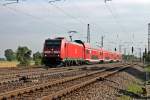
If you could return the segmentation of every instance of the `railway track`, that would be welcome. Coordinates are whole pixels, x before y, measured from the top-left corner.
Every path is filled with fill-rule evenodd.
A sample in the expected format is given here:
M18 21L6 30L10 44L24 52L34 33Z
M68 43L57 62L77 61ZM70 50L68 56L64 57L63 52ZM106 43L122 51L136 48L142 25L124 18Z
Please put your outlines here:
M10 83L8 84L15 82L19 82L22 77L31 78L29 79L38 78L42 76L42 75L46 75L44 76L58 72L68 71L66 70L71 69L79 69L85 67L83 66L75 66L72 68L73 67L68 68L70 67L66 68L55 68L48 70L40 69L32 70L34 69L30 70L24 70L20 72L21 71L17 72L19 71L15 72L16 71L10 72L9 71L6 73L10 73L9 74L2 76L0 76L0 81L1 79L0 84L0 85ZM121 64L120 63L118 64L110 65L113 66L120 66ZM111 64L104 64L101 66L108 66Z
M62 78L69 77L82 74L84 73L91 72L94 70L101 70L101 68L103 69L103 67L99 67L100 66L94 65L90 65L86 66L86 67L84 66L80 67L72 69L73 68L68 69L67 67L67 70L62 70L59 72L55 71L57 72L51 72L51 71L40 74L40 73L36 75L37 74L31 74L35 76L30 76L20 77L20 80L19 78L18 76L15 80L10 80L0 85L0 93L6 92L9 91L16 89L18 89L31 86L39 84L50 81L54 81L59 79ZM88 68L90 70L88 70L84 68ZM118 66L120 65L115 65Z
M16 89L27 87L43 83L49 81L53 81L66 77L73 76L84 73L87 71L85 70L86 71L82 70L77 70L79 69L75 70L63 71L59 72L47 73L40 75L32 77L34 76L30 76L30 78L23 77L23 79L17 81L13 81L8 83L2 84L0 86L0 93L6 92L9 91Z
M72 86L68 88L66 88L55 93L45 96L39 99L44 100L51 100L58 99L59 100L59 98L61 98L63 96L67 95L67 94L72 92L80 88L85 87L85 86L93 83L97 81L101 81L106 80L104 79L119 72L128 68L129 67L123 67L125 68L120 68L116 70L113 69L113 72L110 68L110 70L108 70L112 72L105 72L100 75L101 76L96 76L94 79L94 77L88 80L82 82L78 84Z
M41 68L42 69L28 70L27 70L19 72L13 73L15 72L11 73L8 72L9 74L2 76L0 76L0 81L1 79L0 84L0 85L10 83L21 81L19 80L23 77L24 77L32 79L38 78L42 76L48 76L52 74L59 73L70 70L71 69L67 68L54 68L46 70ZM72 68L71 70L74 70L78 68Z
M127 65L125 66L127 67L123 67L126 65L122 65L123 66L117 67L106 69L90 72L83 74L71 77L67 77L63 79L58 80L51 82L44 83L29 87L25 88L18 89L13 91L10 91L5 93L1 93L0 95L0 99L5 100L9 99L13 100L22 100L20 99L34 100L38 98L45 100L49 100L58 98L66 94L84 86L92 83L98 80L102 80L107 77L125 69L129 67L131 65Z

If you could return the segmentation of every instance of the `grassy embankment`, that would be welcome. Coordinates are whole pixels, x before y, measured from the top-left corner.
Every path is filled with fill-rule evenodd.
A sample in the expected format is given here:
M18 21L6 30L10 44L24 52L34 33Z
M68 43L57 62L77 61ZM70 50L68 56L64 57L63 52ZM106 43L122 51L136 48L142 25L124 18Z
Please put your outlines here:
M140 86L140 85L136 83L131 83L133 84L128 85L127 90L126 90L128 93L129 94L132 96L132 95L136 95L134 96L139 95L140 96L143 92L142 86ZM128 95L121 95L123 96L119 97L119 100L133 100L133 97L131 97Z
M149 80L146 80L146 84L150 84L150 65L149 65L145 67L145 72L149 73Z
M145 67L145 71L150 73L150 65L149 65Z
M137 96L147 95L143 93L145 93L143 89L141 89L145 87L144 86L139 84L137 83L139 82L136 82L132 83L128 85L126 91L129 92L127 93L131 95L121 95L123 96L119 97L119 100L133 100L133 95L136 97ZM145 67L144 71L145 69L145 71L150 73L150 65L146 67ZM148 82L150 83L150 79ZM141 81L143 82L142 79ZM138 98L139 97L137 97L137 98Z
M0 68L4 68L17 67L17 65L20 63L18 61L14 61L8 62L10 61L0 61ZM30 65L34 65L34 61L31 61Z

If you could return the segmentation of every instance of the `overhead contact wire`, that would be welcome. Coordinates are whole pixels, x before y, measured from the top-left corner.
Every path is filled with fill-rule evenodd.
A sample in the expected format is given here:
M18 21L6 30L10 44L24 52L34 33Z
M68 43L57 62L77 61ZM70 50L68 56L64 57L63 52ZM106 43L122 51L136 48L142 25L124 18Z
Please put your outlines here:
M32 15L33 14L28 13L15 9L15 8L2 5L0 5L8 9L17 13L21 13L26 16L31 17L36 20L40 22L43 21L48 22L46 21L51 22L48 24L53 25L54 24L55 25L59 27L63 27L61 28L68 30L67 28L60 26L58 26L58 25L53 23L48 20L44 20L44 18Z

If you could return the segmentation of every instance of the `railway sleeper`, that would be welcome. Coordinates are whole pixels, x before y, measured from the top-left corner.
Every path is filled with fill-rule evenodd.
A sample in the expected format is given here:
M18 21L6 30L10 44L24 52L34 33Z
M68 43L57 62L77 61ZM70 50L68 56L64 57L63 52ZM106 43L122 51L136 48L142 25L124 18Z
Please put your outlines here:
M111 75L117 74L116 73L121 71L127 68L129 67L127 67L125 68L123 68L113 72L108 73L110 74L105 74L99 77L94 78L90 80L84 82L80 84L75 85L71 87L67 88L63 90L61 90L53 94L46 96L40 99L43 100L54 100L58 98L62 97L62 96L72 92L73 91L74 91L80 88L90 84L98 80L103 81L103 80Z
M30 87L26 88L23 89L25 90L21 89L20 89L6 93L6 95L4 92L3 96L6 97L4 96L10 97L12 95L16 95L20 93L21 94L23 94L25 92L30 92L31 90L35 91L33 90L40 89L42 86L43 88L47 86L51 86L65 82L74 80L82 77L87 76L101 72L105 71L107 70L102 70L104 71L98 71L88 74L89 73L81 75L69 78L64 79L57 81L56 81L52 83L50 82L51 83L47 83L43 84ZM99 79L100 78L96 78L96 79L91 80L87 82L81 83L81 86L83 86L92 81L93 82ZM81 87L77 85L75 86L70 88L66 88L70 90L64 90L67 91L71 92L72 90L72 89ZM59 91L57 92L61 94L65 91L62 90L63 91ZM55 95L56 97L56 94Z

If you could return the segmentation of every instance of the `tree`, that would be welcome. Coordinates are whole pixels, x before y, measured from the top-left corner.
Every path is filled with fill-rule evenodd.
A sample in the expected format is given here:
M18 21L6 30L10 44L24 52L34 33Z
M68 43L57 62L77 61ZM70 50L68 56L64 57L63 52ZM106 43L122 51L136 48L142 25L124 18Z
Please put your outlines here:
M42 55L40 52L37 52L33 54L33 60L35 61L35 65L41 65Z
M144 60L149 63L150 61L150 52L149 50L148 54L146 50L143 54L143 62Z
M146 55L146 61L149 62L150 62L150 50Z
M6 49L5 52L5 56L7 60L8 61L12 61L16 59L16 58L15 54L12 49Z
M0 58L0 61L5 61L5 58Z
M31 57L31 53L33 52L25 46L26 47L18 47L16 56L18 61L20 62L20 66L21 65L27 66L30 65Z
M126 61L130 61L134 59L136 59L138 58L133 55L122 55L122 58Z

